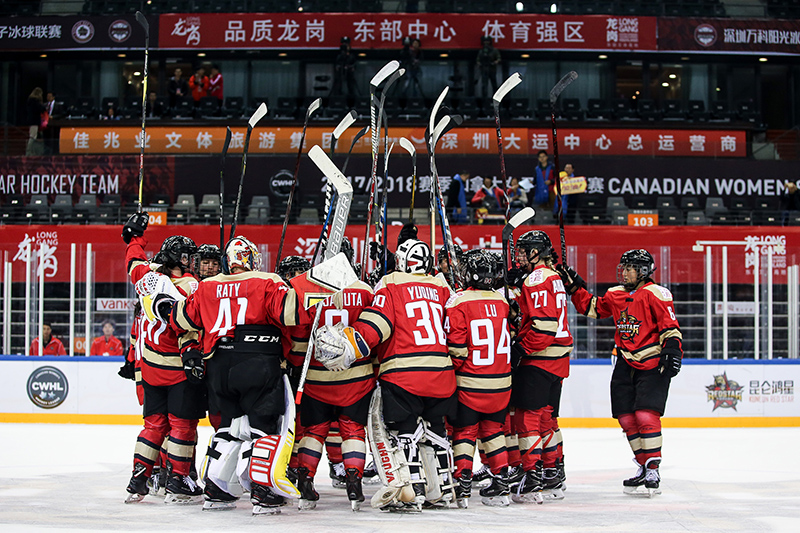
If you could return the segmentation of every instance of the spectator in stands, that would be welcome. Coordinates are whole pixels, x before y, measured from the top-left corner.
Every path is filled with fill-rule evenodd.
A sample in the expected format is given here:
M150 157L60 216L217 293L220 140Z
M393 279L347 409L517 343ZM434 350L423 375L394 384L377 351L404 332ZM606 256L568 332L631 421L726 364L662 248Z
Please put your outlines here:
M553 165L549 163L547 151L541 149L538 153L538 164L535 170L535 177L533 201L534 207L543 206L549 207L553 204L550 203L549 191L553 184L552 178L554 171Z
M510 185L506 192L507 197L510 209L509 216L511 216L525 207L528 203L527 192L520 186L518 177L512 177L510 181Z
M205 75L205 71L203 67L199 67L189 81L189 85L192 95L195 108L199 107L201 99L208 95L209 82L209 78Z
M169 105L170 109L174 109L178 104L189 92L189 88L186 80L182 79L182 69L176 67L173 77L169 79L168 87L169 101Z
M494 185L493 177L486 175L483 179L483 186L476 192L471 201L472 207L485 208L491 214L504 213L507 203L507 199L502 189Z
M57 338L53 336L52 329L49 322L44 322L42 329L42 336L44 340L44 348L41 355L60 356L67 355L63 343ZM37 356L39 355L39 337L34 338L30 347L30 355Z
M570 177L574 177L574 167L570 162L564 165L564 170L560 172L559 176L562 180ZM551 189L551 197L553 205L553 212L554 216L558 216L558 211L559 207L558 202L558 198L556 194L555 185ZM567 217L569 212L569 195L562 195L563 201L563 213L564 217Z
M116 114L116 109L112 106L108 106L105 114L100 115L100 119L103 120L119 120L120 116Z
M798 193L798 188L796 182L787 181L785 184L785 190L781 197L782 224L786 226L791 211L800 211L800 193Z
M218 106L221 110L223 106L223 78L218 65L213 65L211 68L209 80L209 86L208 95L211 96L216 97L218 101Z
M39 87L35 87L29 96L27 101L26 114L26 120L25 124L29 127L29 135L26 150L26 156L43 155L43 145L39 139L39 132L41 125L42 115L45 110L43 102L43 90Z
M451 181L448 191L448 198L447 207L452 209L452 214L451 219L454 224L464 224L468 222L466 194L466 184L470 178L470 173L463 170L460 174L456 174Z
M95 338L91 346L90 355L100 355L104 356L115 355L123 355L123 346L120 340L114 336L115 325L109 320L105 320L102 325L103 336Z
M166 110L163 108L163 104L158 100L157 93L152 90L148 95L148 99L146 103L146 113L148 118L159 118L164 115Z
M58 145L58 133L51 123L54 118L57 118L61 111L58 107L53 92L47 92L44 104L44 110L41 116L41 128L43 131L43 136L45 147L45 153L50 154L55 153Z
M420 81L421 71L421 61L423 57L420 40L416 38L412 40L410 37L403 37L403 46L399 59L401 67L405 69L405 82L403 90L403 96L409 97L409 88L412 90L410 96L413 98L418 96L417 89L421 98L425 97Z
M342 83L346 82L348 96L358 96L360 93L357 86L354 73L356 65L356 55L351 51L350 38L345 36L341 38L340 45L340 52L336 58L335 62L334 77L334 82L331 93L333 95L339 95L343 94Z
M494 94L498 87L497 78L497 67L500 63L501 59L499 51L493 47L493 41L491 37L487 36L481 37L482 48L478 53L476 62L480 73L480 80L482 84L482 93L484 100ZM491 84L492 90L491 95L487 92L487 84Z

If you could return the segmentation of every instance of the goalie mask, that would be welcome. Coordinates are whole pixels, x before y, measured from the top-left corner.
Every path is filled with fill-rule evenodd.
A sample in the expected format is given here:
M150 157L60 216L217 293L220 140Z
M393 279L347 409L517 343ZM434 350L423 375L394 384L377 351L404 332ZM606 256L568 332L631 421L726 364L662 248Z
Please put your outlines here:
M498 274L497 270L498 264L495 257L491 252L481 249L476 249L466 253L461 264L463 265L463 273L462 277L467 287L482 290L490 290L494 287Z
M260 270L261 264L261 255L258 251L256 245L246 238L241 236L236 236L226 245L222 263L223 273L230 274L233 268L238 267L250 271L255 271Z
M217 275L221 267L221 253L218 246L211 244L204 244L197 248L197 252L191 257L191 271L197 278L201 280Z
M153 259L153 262L163 265L169 269L180 268L183 273L190 269L191 258L197 251L197 247L193 240L187 237L178 235L169 237L164 240L160 249Z
M617 270L617 281L628 291L634 290L638 286L640 282L650 279L656 268L653 257L649 252L643 249L630 250L622 254ZM629 277L625 274L628 269L633 269L636 273L636 277L635 281L629 281Z
M288 256L281 260L277 268L276 273L287 283L291 278L304 273L311 268L311 262L300 256Z
M549 237L544 231L538 230L532 230L520 236L517 241L517 250L524 252L526 258L530 263L537 259L545 262L549 259L555 259L555 253ZM538 257L532 257L532 252L537 252Z
M425 274L429 273L433 265L433 257L429 246L425 243L421 241L412 239L404 242L398 247L395 255L397 271L414 274Z

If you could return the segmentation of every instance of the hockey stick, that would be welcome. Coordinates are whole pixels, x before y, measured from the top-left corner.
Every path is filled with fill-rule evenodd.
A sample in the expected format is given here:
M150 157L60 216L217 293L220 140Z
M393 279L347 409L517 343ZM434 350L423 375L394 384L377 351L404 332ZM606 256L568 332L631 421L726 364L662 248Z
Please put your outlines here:
M243 149L242 164L240 180L234 211L234 216L231 227L229 239L234 237L238 221L243 188L243 184L246 171L246 162L250 139L252 132L257 123L267 114L267 106L263 101L248 121L248 126Z
M298 149L292 183L289 195L287 202L287 206L275 264L275 271L277 271L280 262L287 228L290 216L293 199L298 179L298 174L308 123L312 114L321 106L321 98L316 98L309 106L306 113L301 137Z
M554 162L555 166L553 176L556 186L556 191L559 205L558 208L558 219L560 234L562 256L561 263L567 267L565 233L563 215L563 200L561 192L560 179L560 170L558 150L558 144L556 120L555 109L556 101L565 88L577 78L578 74L574 71L570 71L551 89L549 97L551 108L551 116L552 134L554 154Z
M353 193L352 186L343 174L319 146L315 144L309 152L309 156L316 166L330 181L337 194L336 208L331 230L331 234L329 244L325 251L325 260L330 259L339 253L341 243L343 239ZM310 331L307 349L295 399L295 403L299 406L302 399L303 393L314 345L314 334L319 324L323 302L321 300L316 306L314 322Z
M219 213L220 237L220 251L223 252L225 248L224 233L224 182L225 160L230 145L232 134L230 127L226 127L226 135L223 147L221 158L220 174Z
M506 95L522 81L522 79L519 73L514 73L499 87L493 96L493 105L495 117L498 152L500 161L501 175L504 193L509 187L508 178L506 172L504 157L501 127L500 122L500 106L503 99ZM509 220L510 203L506 196L506 220Z
M433 149L430 142L433 134L436 123L436 117L449 90L449 86L446 86L437 98L432 109L426 134L427 141L426 146L430 159L432 170L435 166L433 156ZM436 193L436 185L434 181L434 176L432 171L431 177L429 205L431 220L430 225L431 253L435 255L435 221L436 205L435 201Z
M379 241L382 245L382 275L386 275L388 267L387 262L387 223L387 208L388 186L388 165L389 157L394 146L393 142L384 153L384 186L381 207L380 219L381 223L378 236L379 237Z
M510 263L509 259L514 259L509 257L509 242L513 237L513 233L515 229L535 216L535 210L530 207L525 207L509 219L502 231L502 254L504 269L503 275L505 288L505 294L506 300L509 300L508 271L510 267Z
M140 11L136 11L135 18L143 28L145 33L145 55L143 72L142 95L142 125L140 139L139 178L138 191L138 201L137 212L142 213L143 188L144 170L144 154L146 142L146 112L149 60L149 24L146 18Z
M399 145L408 152L412 159L412 184L411 199L408 222L413 224L413 213L415 202L415 195L417 175L416 156L416 149L413 143L403 136L399 140Z

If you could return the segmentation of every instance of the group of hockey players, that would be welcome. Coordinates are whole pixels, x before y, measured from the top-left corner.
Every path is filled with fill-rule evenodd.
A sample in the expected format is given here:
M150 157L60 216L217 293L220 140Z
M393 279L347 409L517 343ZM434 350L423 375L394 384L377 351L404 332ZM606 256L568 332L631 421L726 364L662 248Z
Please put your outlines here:
M579 312L591 318L614 318L617 357L611 383L612 412L627 436L637 467L635 476L622 482L625 492L659 493L661 449L661 422L671 378L679 372L682 358L681 335L669 291L653 282L654 260L645 249L623 253L617 272L619 284L602 296L592 295L577 272L560 261L545 231L531 230L517 238L511 264L487 249L439 254L418 238L416 228L408 223L400 233L396 250L378 273L367 277L375 286L357 280L352 248L345 238L341 254L314 265L300 256L284 257L275 274L263 272L257 246L243 236L234 237L221 249L180 236L168 237L150 261L146 254L147 213L133 215L123 227L128 272L140 299L128 360L120 375L135 378L145 421L136 443L127 502L139 501L149 494L163 494L167 503L202 503L204 509L230 509L247 492L255 514L274 514L293 497L301 509L313 509L320 497L313 484L327 442L338 433L334 477L341 484L354 511L365 499L362 488L369 446L381 484L369 503L387 511L418 512L428 507L467 506L477 484L481 503L494 506L562 499L566 490L562 440L558 419L563 380L568 377L573 338L568 325L568 298ZM215 431L199 474L194 470L197 425L207 412ZM478 447L483 464L477 469L472 462Z

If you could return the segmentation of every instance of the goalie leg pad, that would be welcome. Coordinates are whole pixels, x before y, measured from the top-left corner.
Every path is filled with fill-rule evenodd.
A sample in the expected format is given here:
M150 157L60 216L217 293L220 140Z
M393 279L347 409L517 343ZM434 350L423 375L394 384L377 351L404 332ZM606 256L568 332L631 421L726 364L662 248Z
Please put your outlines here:
M424 422L424 434L425 442L421 447L431 449L426 451L426 455L429 459L423 462L428 483L428 500L432 502L442 501L447 502L455 501L455 492L456 484L453 478L452 474L455 469L453 450L448 439L431 431L429 422Z
M235 439L242 441L249 441L253 440L252 435L252 429L249 422L249 416L244 415L231 420L230 431L230 436Z
M243 493L243 489L239 481L237 470L242 442L231 437L225 427L215 434L211 444L208 448L203 470L204 477L209 479L223 491L235 497L240 497Z

